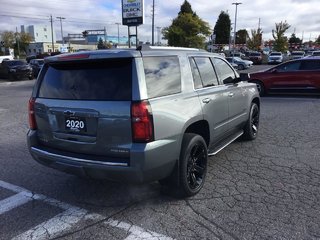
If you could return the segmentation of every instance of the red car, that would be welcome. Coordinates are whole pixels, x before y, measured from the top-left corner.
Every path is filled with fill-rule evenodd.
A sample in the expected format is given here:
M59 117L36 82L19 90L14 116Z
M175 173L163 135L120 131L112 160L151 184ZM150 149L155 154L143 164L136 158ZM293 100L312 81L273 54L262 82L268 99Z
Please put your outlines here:
M320 93L320 57L308 57L286 62L278 65L270 69L261 72L251 73L249 81L250 82L256 83L261 96L267 93L276 92L316 92Z

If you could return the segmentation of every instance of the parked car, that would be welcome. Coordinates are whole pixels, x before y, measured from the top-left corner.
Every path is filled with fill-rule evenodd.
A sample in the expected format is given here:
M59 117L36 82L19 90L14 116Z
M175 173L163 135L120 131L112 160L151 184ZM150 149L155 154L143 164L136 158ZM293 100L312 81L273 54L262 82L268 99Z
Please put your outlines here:
M238 65L238 70L242 70L247 69L253 65L253 62L248 60L244 60L238 57L226 57L226 60L230 63L234 63Z
M25 62L21 60L4 60L0 65L0 77L4 78L8 78L9 80L28 79L33 79L33 74L31 66Z
M44 60L42 59L31 59L30 62L31 63L29 63L33 70L33 74L35 78L37 77L41 69L44 64Z
M283 62L283 54L280 52L271 52L269 55L268 60L268 64L278 64Z
M250 82L256 83L261 96L267 93L283 91L290 92L320 92L320 57L309 57L307 58L303 58L286 62L265 71L253 73L250 73Z
M241 58L245 57L245 54L240 52L232 52L232 50L229 54L230 57L237 57Z
M13 60L13 56L11 55L2 55L4 56L0 56L0 62L1 64L3 60Z
M219 55L194 49L143 46L135 50L104 50L65 54L47 58L34 87L29 103L29 119L30 129L27 135L29 151L35 160L49 167L75 174L124 182L149 182L158 180L162 184L183 196L191 196L199 192L203 185L206 177L208 155L214 155L242 135L244 139L253 140L258 135L260 100L256 85L243 80L224 58Z
M303 51L292 51L292 52L289 59L293 60L305 57L305 52Z
M320 56L320 51L313 51L311 56Z
M254 62L252 63L255 64L262 64L262 54L259 52L249 52L248 56L250 61Z

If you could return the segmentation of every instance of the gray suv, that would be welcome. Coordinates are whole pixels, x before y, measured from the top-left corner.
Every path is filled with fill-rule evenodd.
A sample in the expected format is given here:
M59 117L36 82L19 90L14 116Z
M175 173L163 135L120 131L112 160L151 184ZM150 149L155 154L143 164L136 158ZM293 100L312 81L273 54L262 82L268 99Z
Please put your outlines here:
M163 185L184 197L193 195L199 192L205 182L208 155L214 155L242 135L243 139L254 140L258 134L260 101L256 85L243 81L226 60L219 55L195 49L150 47L141 47L137 49L119 50L103 50L60 55L47 58L36 82L29 103L29 119L30 129L27 136L29 150L34 159L45 165L68 173L123 182L151 182L157 180Z

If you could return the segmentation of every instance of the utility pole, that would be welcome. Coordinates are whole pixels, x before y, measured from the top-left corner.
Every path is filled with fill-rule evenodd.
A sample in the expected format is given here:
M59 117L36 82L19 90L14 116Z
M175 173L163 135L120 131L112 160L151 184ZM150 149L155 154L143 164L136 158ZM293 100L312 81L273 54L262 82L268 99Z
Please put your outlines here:
M234 28L234 34L233 49L233 58L234 56L235 49L236 43L236 31L237 15L237 9L238 5L243 4L239 2L234 2L236 3L232 3L232 5L236 5L235 17Z
M53 29L53 22L52 15L50 15L51 28L52 42L52 52L54 52L54 44Z
M161 45L160 43L161 39L160 41L161 37L160 38L161 31L161 27L156 27L157 29L157 45Z
M16 39L18 50L18 54L20 59L20 42L19 44L20 40L19 39L17 27L16 28Z
M154 0L153 0L152 11L152 46L154 46L154 17L155 13L154 15L155 11L155 5Z
M63 30L62 25L62 20L66 18L63 17L57 17L55 18L60 19L61 32L62 44L64 46Z

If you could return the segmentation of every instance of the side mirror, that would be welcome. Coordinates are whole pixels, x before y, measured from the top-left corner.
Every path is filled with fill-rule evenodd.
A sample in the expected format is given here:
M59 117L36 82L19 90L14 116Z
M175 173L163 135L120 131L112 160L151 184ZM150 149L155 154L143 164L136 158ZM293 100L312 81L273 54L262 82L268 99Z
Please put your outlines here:
M250 73L240 73L240 78L239 76L240 81L248 81L250 78Z
M236 79L235 79L231 77L229 77L223 80L224 85L225 84L233 84L237 82L238 82L236 77Z

